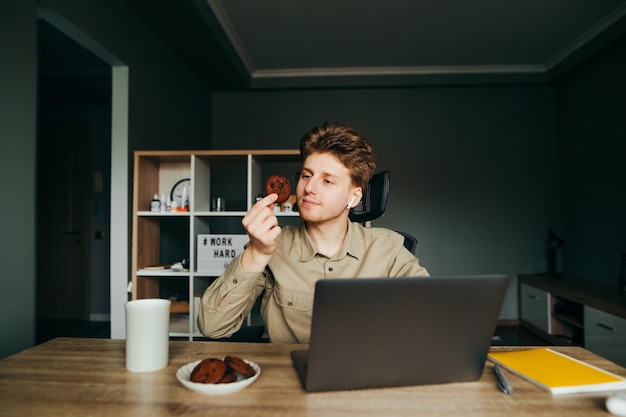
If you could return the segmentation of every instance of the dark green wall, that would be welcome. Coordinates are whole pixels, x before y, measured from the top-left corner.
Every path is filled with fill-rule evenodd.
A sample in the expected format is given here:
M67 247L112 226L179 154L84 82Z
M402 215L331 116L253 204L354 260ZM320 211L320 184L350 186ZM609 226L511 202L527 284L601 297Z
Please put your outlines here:
M337 121L351 125L364 134L376 148L378 169L391 171L391 190L386 214L373 225L410 232L419 240L419 259L431 274L505 273L515 278L518 273L542 272L545 268L544 241L549 227L559 227L557 128L555 87L549 86L530 86L498 87L461 87L263 92L235 93L214 93L213 114L213 144L215 148L297 148L300 136L314 125L327 121ZM505 319L517 319L517 292L513 278L501 317Z
M580 66L561 79L558 85L560 145L560 170L563 234L565 243L563 247L564 269L566 273L612 286L617 288L620 268L620 258L626 251L626 36L623 37L592 58L590 62Z
M0 347L0 358L31 346L34 342L34 327L35 223L35 194L36 160L35 138L36 132L36 70L36 24L35 19L36 5L34 1L8 0L0 2L0 14L3 22L0 26L0 54L2 62L0 68L0 186L8 203L0 205L0 235L2 239L0 258L2 269L0 276L0 332L2 336Z

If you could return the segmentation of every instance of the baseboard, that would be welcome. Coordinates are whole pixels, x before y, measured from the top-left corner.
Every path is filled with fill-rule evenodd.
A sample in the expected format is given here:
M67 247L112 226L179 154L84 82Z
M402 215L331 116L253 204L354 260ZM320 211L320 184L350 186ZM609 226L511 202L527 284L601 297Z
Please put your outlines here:
M98 322L103 322L110 321L110 314L98 313L91 313L88 320Z
M498 326L518 326L521 324L520 323L519 319L499 319L497 323Z

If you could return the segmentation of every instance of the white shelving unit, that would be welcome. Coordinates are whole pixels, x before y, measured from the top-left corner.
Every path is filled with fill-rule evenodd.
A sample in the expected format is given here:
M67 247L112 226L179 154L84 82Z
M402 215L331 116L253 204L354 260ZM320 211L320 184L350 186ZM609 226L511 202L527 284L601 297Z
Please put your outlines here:
M264 194L264 185L267 178L275 173L293 179L294 194L296 176L300 168L299 150L260 150L204 151L136 151L134 155L132 245L132 276L131 299L166 298L173 299L178 307L188 305L188 312L171 313L170 336L192 340L203 337L196 327L196 314L195 302L213 280L221 274L222 270L197 272L197 235L202 234L245 234L241 221L258 196ZM180 180L187 178L191 180L189 195L189 212L150 212L150 203L154 194L169 196L173 186ZM189 268L183 272L151 268L172 264L188 258ZM279 216L281 224L299 223L299 214L295 212L280 212ZM226 211L211 211L211 199L218 196L226 199ZM248 324L256 324L254 315L248 317Z

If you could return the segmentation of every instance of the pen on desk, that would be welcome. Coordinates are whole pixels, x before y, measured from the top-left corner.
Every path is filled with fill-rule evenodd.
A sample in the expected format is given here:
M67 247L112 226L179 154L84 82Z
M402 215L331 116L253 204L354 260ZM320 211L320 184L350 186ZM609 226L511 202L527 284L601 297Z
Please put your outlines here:
M513 388L499 366L498 364L494 365L494 372L496 375L498 382L498 386L501 391L505 394L512 394L513 392Z

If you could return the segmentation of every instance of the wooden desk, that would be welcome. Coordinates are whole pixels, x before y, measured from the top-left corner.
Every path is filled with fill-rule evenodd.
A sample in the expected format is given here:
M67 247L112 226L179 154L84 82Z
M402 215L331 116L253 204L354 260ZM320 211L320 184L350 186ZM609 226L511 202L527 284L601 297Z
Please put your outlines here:
M599 395L586 397L553 398L551 394L511 374L510 379L515 388L514 395L506 396L498 390L491 363L487 363L482 378L474 382L400 388L307 394L302 390L288 353L299 346L291 345L170 341L170 363L166 368L152 373L132 373L125 370L124 340L59 338L6 358L0 362L0 416L134 416L270 416L274 417L287 416L464 416L607 416L603 397ZM176 370L186 363L211 356L223 357L228 353L252 360L261 366L262 372L258 380L245 390L224 396L209 396L196 393L184 388L175 377ZM626 370L579 347L556 347L556 349L625 377ZM494 350L512 350L524 347L493 347Z

